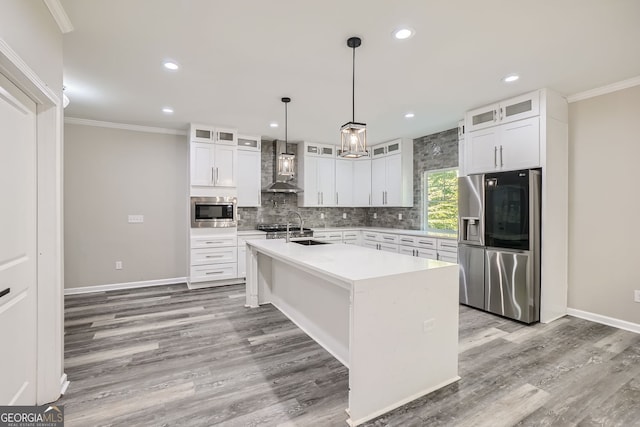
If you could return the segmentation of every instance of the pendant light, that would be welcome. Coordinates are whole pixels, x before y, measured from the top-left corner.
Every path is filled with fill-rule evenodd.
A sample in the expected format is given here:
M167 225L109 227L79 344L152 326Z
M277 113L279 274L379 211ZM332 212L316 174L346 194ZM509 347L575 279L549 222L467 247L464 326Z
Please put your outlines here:
M286 149L288 142L288 111L287 109L288 103L292 100L288 97L284 97L280 99L284 103L285 109L285 143L283 152L278 154L278 175L285 177L293 178L295 171L295 155L291 153L287 153Z
M355 49L361 45L361 39L358 37L352 37L347 40L347 46L353 49L352 72L352 121L345 124L340 128L341 138L341 149L339 155L340 157L353 158L368 156L366 141L366 123L355 122Z

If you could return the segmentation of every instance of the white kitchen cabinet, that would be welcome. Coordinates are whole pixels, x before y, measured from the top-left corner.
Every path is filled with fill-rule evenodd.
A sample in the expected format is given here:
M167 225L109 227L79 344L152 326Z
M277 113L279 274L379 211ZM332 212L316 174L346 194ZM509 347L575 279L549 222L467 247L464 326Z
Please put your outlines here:
M237 142L238 150L245 150L256 151L261 152L261 137L257 136L239 135L237 137Z
M237 146L237 131L234 129L228 129L216 127L215 130L215 142L219 144L223 144Z
M261 150L251 147L247 149L246 146L238 146L237 157L238 168L237 181L237 191L238 207L261 207ZM260 141L255 139L247 140L246 141L253 142ZM245 138L239 137L238 139L239 143Z
M374 232L365 231L363 234L363 242L362 246L368 247L379 250L390 252L398 252L398 235L392 234Z
M314 231L313 238L317 240L331 242L337 242L341 243L343 239L343 233L340 231L328 231L318 232Z
M385 207L398 206L413 207L413 146L411 140L399 139L372 147L371 184L371 205Z
M205 125L191 124L190 129L190 142L196 142L213 143L215 140L215 128L212 126Z
M457 241L453 239L440 239L440 237L437 241L437 259L443 261L454 263L458 263L457 252L458 248Z
M540 167L540 122L539 117L532 117L527 119L520 120L467 133L465 144L465 173L481 173L495 171L504 171Z
M188 284L202 284L205 282L212 282L205 285L212 286L228 284L228 280L237 278L237 238L235 233L231 234L215 234L192 236L190 240L189 265L190 274Z
M361 236L361 232L356 230L352 230L354 231L344 231L343 234L343 243L348 244L360 245Z
M422 258L433 259L437 259L437 240L433 238L418 236L400 235L398 236L399 248L399 252L408 255Z
M299 144L298 151L298 167L300 180L299 185L304 191L298 194L298 206L309 207L335 206L336 202L335 185L335 169L336 163L334 146L319 144L314 144L305 142Z
M350 159L336 159L335 172L336 200L336 206L354 206L354 161Z
M540 115L540 96L539 91L534 91L523 95L468 111L466 114L466 131L471 132L502 124Z
M371 190L371 159L366 157L355 159L336 159L336 176L335 180L336 196L336 206L355 207L366 207L370 206Z
M252 240L259 239L261 240L266 239L266 235L263 231L259 233L243 234L238 236L237 243L238 241L237 252L237 278L246 278L246 240Z
M235 146L207 143L195 142L191 142L190 147L190 186L226 187L236 187L237 163L237 151Z

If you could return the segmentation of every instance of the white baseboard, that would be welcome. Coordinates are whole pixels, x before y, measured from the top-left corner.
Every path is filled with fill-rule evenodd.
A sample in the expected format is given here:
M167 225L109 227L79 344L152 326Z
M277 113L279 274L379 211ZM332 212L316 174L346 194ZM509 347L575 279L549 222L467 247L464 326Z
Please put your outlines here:
M68 295L107 291L129 289L166 285L186 283L186 277L180 277L176 278L153 280L121 283L101 285L81 287L69 288L64 289L64 295Z
M576 317L587 320L606 325L629 331L634 332L640 334L640 324L638 324L598 314L580 310L569 308L567 310L567 314Z
M63 395L65 394L68 387L70 383L68 380L67 375L68 374L64 373L63 374L60 381L61 385L59 386L61 387L60 394Z

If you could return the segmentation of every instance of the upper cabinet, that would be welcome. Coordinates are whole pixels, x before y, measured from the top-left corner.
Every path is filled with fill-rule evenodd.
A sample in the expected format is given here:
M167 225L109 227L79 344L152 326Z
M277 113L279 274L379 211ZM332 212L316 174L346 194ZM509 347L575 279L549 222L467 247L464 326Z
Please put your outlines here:
M497 103L466 112L466 131L470 132L531 117L538 116L540 112L540 98L539 91L535 91Z
M195 187L236 187L237 175L237 134L235 130L217 128L210 126L192 124L190 128L190 163L189 167L190 173L190 186Z
M253 136L238 135L237 160L238 165L237 184L237 193L238 207L257 207L261 206L261 153L260 149L261 143L261 137Z
M298 205L305 207L335 206L337 197L335 189L335 176L336 160L335 156L336 148L331 145L302 142L298 144L298 184L304 191L298 194Z
M413 207L413 142L409 139L398 139L371 147L372 156L371 177L371 205L389 207Z
M336 159L335 188L336 186L336 205L348 207L368 207L371 203L371 161L370 157L363 157L355 159L348 159L340 158Z

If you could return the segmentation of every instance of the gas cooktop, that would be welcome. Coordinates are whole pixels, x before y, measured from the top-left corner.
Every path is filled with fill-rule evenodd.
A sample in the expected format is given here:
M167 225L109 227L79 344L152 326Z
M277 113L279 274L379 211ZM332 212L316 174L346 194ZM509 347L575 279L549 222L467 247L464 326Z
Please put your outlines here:
M286 238L286 224L258 224L256 228L261 231L266 231L266 239L271 239ZM289 231L290 237L313 237L313 231L308 228L303 228L301 232L298 225L290 223L289 227Z

